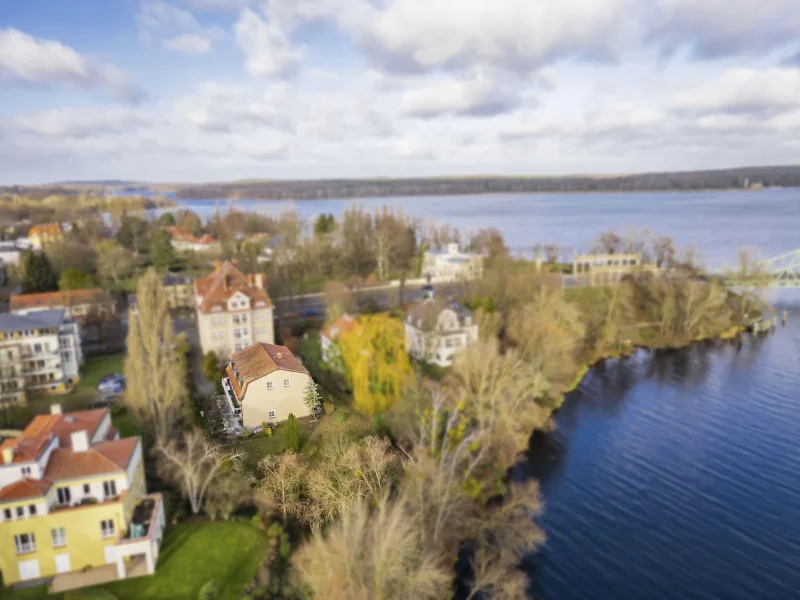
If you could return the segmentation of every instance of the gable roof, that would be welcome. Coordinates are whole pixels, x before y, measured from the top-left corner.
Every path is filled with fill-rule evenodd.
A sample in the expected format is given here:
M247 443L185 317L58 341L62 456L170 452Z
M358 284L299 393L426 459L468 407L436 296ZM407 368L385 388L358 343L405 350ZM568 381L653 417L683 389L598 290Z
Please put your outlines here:
M97 409L64 413L52 428L53 433L59 438L59 447L64 448L71 447L71 434L77 431L86 430L90 441L109 410L108 408L101 408Z
M33 294L25 294L15 295L11 297L10 306L10 312L35 308L61 308L77 304L82 304L94 302L109 302L110 300L105 291L99 288L92 288L79 290L50 292Z
M44 478L53 481L92 476L125 471L129 461L139 441L139 437L135 437L97 443L84 452L76 452L68 448L61 448L53 450L49 458Z
M37 225L32 226L29 231L28 236L30 237L34 236L53 235L59 235L62 233L61 224L57 223L49 223Z
M7 485L0 489L0 502L7 502L40 497L45 496L52 484L49 480L39 479L25 478Z
M226 261L216 265L214 272L207 276L195 279L194 286L196 295L201 298L198 307L203 313L208 313L215 309L219 311L228 311L227 302L236 292L241 292L250 298L253 303L253 308L271 308L273 305L266 291L256 286L254 278L246 276L232 262ZM259 306L260 302L264 306Z
M231 384L240 400L246 392L248 384L270 373L279 370L309 374L307 370L300 361L287 347L262 343L257 343L233 354L232 360L226 368Z
M361 326L358 321L348 314L344 314L322 330L320 334L330 340L333 340L340 336L353 331L361 330Z
M447 300L436 297L426 299L415 306L409 311L407 321L413 326L425 330L432 330L435 326L441 313L445 310L452 310L456 314L460 326L465 326L467 317L472 317L473 313L461 304L452 300Z

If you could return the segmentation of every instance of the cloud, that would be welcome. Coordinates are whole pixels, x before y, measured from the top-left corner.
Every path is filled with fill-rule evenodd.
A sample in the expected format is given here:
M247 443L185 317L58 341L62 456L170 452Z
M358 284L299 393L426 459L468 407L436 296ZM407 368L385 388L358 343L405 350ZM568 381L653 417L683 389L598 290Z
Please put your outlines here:
M677 94L671 104L673 109L681 111L692 111L704 114L713 113L740 114L763 114L778 113L800 108L800 70L793 68L784 68L777 67L763 70L740 68L726 70L713 79Z
M193 9L208 11L237 11L245 7L254 3L254 0L179 0L184 4Z
M105 88L114 98L126 101L138 101L144 97L144 90L128 78L123 71L114 66L83 55L58 41L39 39L13 28L0 30L0 77L33 86L69 85L84 89L97 88Z
M216 26L204 26L189 12L170 4L160 1L147 1L142 3L138 18L141 31L145 40L155 36L160 39L163 46L167 49L192 55L202 55L210 52L214 41L223 39L227 36L222 29Z
M519 86L504 84L483 73L477 73L472 78L460 79L445 78L435 83L427 82L416 89L407 90L403 95L402 104L405 113L410 116L429 119L445 115L473 117L490 117L510 111L517 107L521 102Z
M196 34L182 34L164 42L164 46L169 49L181 52L188 54L197 55L207 54L211 48L211 41L210 37Z
M250 9L243 9L240 15L239 19L234 28L237 43L246 56L246 71L255 77L284 77L293 74L298 67L304 56L304 49L295 47L291 39L291 32L287 30L286 24L275 18L270 19L265 12L262 16Z

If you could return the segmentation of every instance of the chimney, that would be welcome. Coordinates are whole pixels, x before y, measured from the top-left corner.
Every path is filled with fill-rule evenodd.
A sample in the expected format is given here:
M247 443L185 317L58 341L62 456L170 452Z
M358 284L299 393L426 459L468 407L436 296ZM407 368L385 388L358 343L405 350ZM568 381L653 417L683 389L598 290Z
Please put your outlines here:
M86 452L89 448L89 443L88 434L86 430L79 430L71 433L71 446L73 452Z
M14 457L14 447L13 446L9 447L2 448L2 456L4 464L12 464Z
M60 403L54 403L50 405L50 413L53 415L61 415L62 413L62 407Z
M221 261L219 260L215 260L214 263L214 268L215 272L219 271L221 267Z
M254 278L255 286L260 289L265 290L266 288L266 279L263 273L257 273Z

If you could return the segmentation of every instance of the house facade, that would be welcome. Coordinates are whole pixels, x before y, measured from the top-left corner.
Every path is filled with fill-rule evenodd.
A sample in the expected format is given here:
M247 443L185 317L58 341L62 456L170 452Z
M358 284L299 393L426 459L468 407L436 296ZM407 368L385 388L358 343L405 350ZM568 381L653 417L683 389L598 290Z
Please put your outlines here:
M83 363L79 326L73 321L66 319L64 310L42 310L27 315L11 314L0 314L0 407L25 403L27 391L34 390L50 393L67 393L80 379L80 368Z
M477 254L461 252L458 244L450 243L445 251L429 250L424 253L422 271L422 276L434 281L439 282L480 279L483 275L483 257Z
M207 252L218 253L220 250L220 245L214 238L207 234L200 237L193 235L180 226L169 226L164 229L170 234L172 247L179 251L202 252Z
M62 413L60 405L52 405L50 415L37 415L18 438L3 440L0 470L0 570L6 585L79 571L87 567L106 570L112 579L124 578L130 574L148 574L154 572L164 528L164 506L160 494L146 495L142 442L138 437L120 439L117 431L112 428L109 409Z
M320 342L322 359L327 363L334 363L341 358L340 352L336 342L339 337L347 333L362 330L359 322L353 317L348 314L344 314L322 330L320 333Z
M286 347L262 343L257 343L234 354L226 369L227 377L223 379L223 386L227 399L231 403L234 413L239 415L241 423L246 429L260 427L263 423L276 424L286 420L291 413L298 418L311 415L311 411L304 401L306 387L311 379L309 373L296 356Z
M478 327L473 313L457 302L443 300L436 298L428 298L410 310L404 323L406 350L414 359L426 361L442 367L449 367L458 351L478 339Z
M116 313L114 303L110 296L103 290L99 288L77 290L13 295L10 301L10 312L20 314L31 314L38 311L58 309L64 310L67 318L83 322L88 318L95 316L109 319L114 317Z
M258 342L274 344L273 306L266 289L266 278L263 274L245 275L238 269L235 263L226 261L215 263L215 271L208 276L194 279L194 299L200 340L203 354L213 351L219 356L226 357Z
M13 242L0 242L0 262L2 265L17 264L19 263L22 250Z
M36 225L30 228L28 235L28 239L30 243L30 247L35 250L41 250L48 245L63 240L63 232L60 223L48 223L46 224Z

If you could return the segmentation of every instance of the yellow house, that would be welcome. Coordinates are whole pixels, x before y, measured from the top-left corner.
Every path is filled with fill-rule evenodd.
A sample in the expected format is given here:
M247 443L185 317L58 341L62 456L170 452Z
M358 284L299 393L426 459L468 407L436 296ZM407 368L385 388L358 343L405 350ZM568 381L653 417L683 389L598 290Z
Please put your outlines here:
M232 359L226 368L227 378L223 379L223 387L235 414L239 415L242 425L247 428L257 428L265 422L271 424L286 421L291 413L298 418L311 415L311 411L304 401L306 387L311 379L309 373L296 356L286 347L263 343L257 343L233 354Z
M4 584L54 577L53 588L76 573L91 571L93 583L154 573L165 522L163 500L159 494L146 495L141 438L121 438L112 426L108 408L62 414L60 405L52 405L50 415L37 415L18 438L3 440L0 470L0 568Z
M47 245L56 242L63 240L62 226L58 223L48 223L46 224L36 225L30 228L28 237L31 247L35 250L41 250Z

